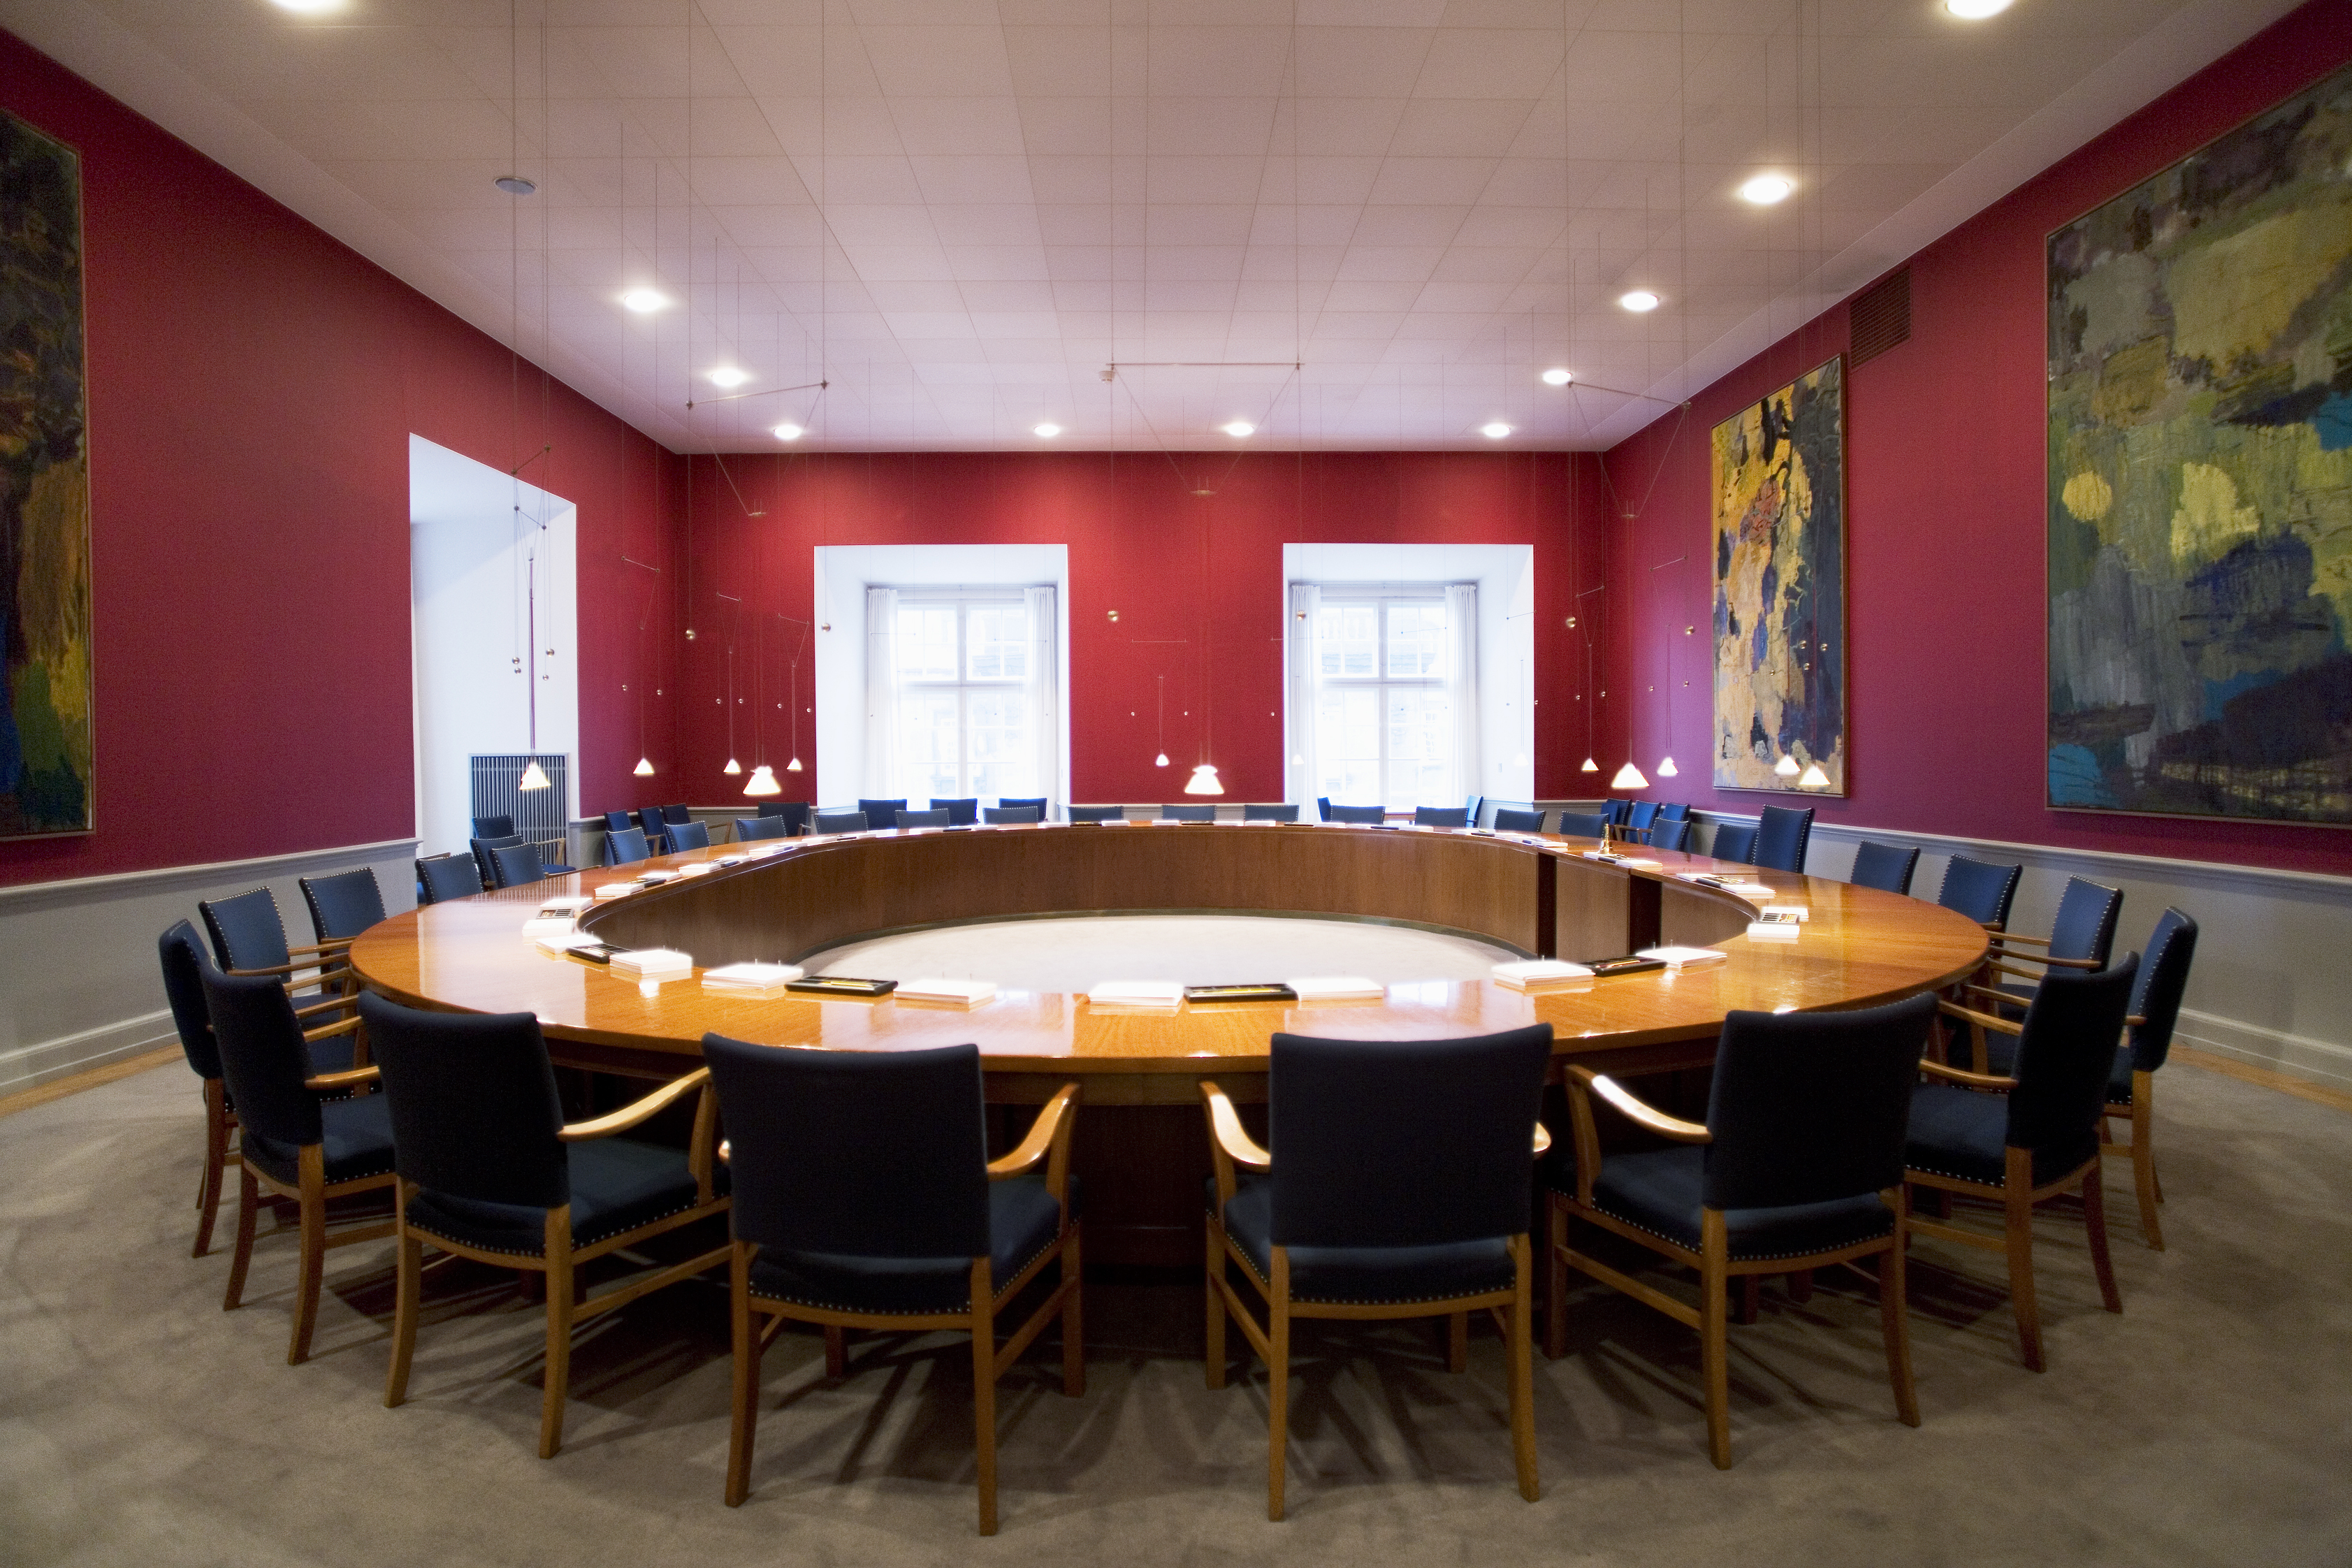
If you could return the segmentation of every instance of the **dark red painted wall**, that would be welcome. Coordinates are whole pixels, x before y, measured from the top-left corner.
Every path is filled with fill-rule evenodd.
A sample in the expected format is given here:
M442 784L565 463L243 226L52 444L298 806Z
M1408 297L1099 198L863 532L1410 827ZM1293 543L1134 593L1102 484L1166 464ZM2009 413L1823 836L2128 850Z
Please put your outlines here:
M1282 545L1318 542L1525 543L1535 547L1537 791L1568 790L1584 742L1580 695L1582 646L1562 625L1576 587L1596 580L1600 485L1597 458L1565 454L1179 455L1099 454L744 456L692 462L694 622L682 738L688 797L699 803L734 798L742 785L720 773L729 746L724 708L726 595L745 600L743 626L770 627L760 648L746 630L738 642L738 692L766 683L766 759L781 767L792 749L789 720L773 707L790 690L789 659L801 629L772 617L810 617L814 546L897 543L1066 543L1069 556L1072 796L1082 801L1173 800L1202 755L1217 763L1230 799L1282 799ZM807 799L814 788L814 724L801 716L802 774L780 774L788 796ZM1165 675L1169 769L1157 768L1156 677ZM734 745L749 768L758 738L740 721ZM814 653L803 657L799 689L805 708Z
M559 384L541 404L539 377L498 345L237 178L4 32L0 34L0 106L79 150L83 172L94 613L97 825L94 834L0 844L0 885L399 838L414 832L406 443L411 431L503 469L550 440L556 449L530 477L579 503L583 693L618 684L637 659L634 606L618 584L620 552L659 562L675 530L677 459ZM634 799L636 717L583 700L583 799Z
M2044 805L2044 236L2352 58L2352 3L2315 0L2055 165L1911 259L1912 339L1851 373L1848 388L1850 799L1818 801L1822 820L1982 838L2345 873L2352 871L2352 833L2340 829L2049 811ZM1608 595L1633 605L1635 634L1614 649L1633 704L1634 754L1646 773L1670 744L1683 774L1651 795L1748 813L1775 796L1709 788L1708 432L1718 421L1847 346L1843 306L1699 394L1685 419L1669 415L1606 456L1614 493ZM1688 552L1687 568L1652 572L1653 564Z

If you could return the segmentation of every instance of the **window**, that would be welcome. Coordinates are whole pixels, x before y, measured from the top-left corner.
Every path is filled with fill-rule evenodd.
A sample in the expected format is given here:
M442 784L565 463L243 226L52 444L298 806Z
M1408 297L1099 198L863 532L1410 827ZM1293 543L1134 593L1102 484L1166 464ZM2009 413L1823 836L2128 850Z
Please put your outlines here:
M1294 712L1309 721L1293 725L1303 743L1307 796L1406 811L1421 805L1459 805L1474 786L1475 764L1465 765L1465 755L1475 755L1475 588L1466 584L1375 589L1299 584L1291 590L1297 621L1307 635L1293 641Z
M912 799L1021 796L1053 794L1048 749L1058 740L1052 732L1054 590L1050 588L955 591L877 588L869 590L869 626L887 633L877 640L873 675L879 678L872 727L891 742L877 771L883 794Z

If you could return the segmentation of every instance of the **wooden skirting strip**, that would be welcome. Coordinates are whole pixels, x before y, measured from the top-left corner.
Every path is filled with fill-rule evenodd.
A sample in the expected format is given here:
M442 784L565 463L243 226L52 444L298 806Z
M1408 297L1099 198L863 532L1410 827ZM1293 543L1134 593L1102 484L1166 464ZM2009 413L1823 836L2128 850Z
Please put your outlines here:
M184 1054L178 1046L170 1046L91 1068L5 1096L0 1096L0 1117L45 1104L78 1092L110 1083L182 1059Z
M2221 1055L2175 1044L2169 1058L2202 1069L2282 1092L2342 1111L2352 1112L2352 1094L2269 1069L2246 1064Z

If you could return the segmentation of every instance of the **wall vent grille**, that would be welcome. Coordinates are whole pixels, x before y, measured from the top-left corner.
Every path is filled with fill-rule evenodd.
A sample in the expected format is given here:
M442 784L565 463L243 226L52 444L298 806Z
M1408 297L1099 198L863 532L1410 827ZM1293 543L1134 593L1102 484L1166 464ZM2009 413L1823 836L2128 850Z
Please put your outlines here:
M1849 368L1856 367L1909 341L1911 321L1909 272L1906 266L1854 297L1850 308Z

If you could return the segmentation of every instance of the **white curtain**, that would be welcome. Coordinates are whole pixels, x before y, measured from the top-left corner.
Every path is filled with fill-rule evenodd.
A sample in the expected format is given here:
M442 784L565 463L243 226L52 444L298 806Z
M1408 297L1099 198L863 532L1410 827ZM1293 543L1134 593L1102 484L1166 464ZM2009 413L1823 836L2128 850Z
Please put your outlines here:
M863 793L869 798L895 798L898 772L898 715L896 639L898 592L895 588L868 586L866 596L866 750Z
M1286 765L1288 801L1310 805L1318 795L1313 784L1318 775L1316 721L1319 697L1319 667L1315 647L1321 593L1318 584L1295 582L1289 585L1289 615L1285 627L1288 657L1286 738L1287 747Z
M1049 817L1061 793L1061 727L1058 711L1058 624L1055 586L1050 585L1031 586L1024 590L1030 653L1025 693L1034 769L1034 793L1046 796Z
M1454 744L1454 766L1457 794L1463 796L1483 793L1479 717L1477 588L1475 584L1447 584L1445 595Z

